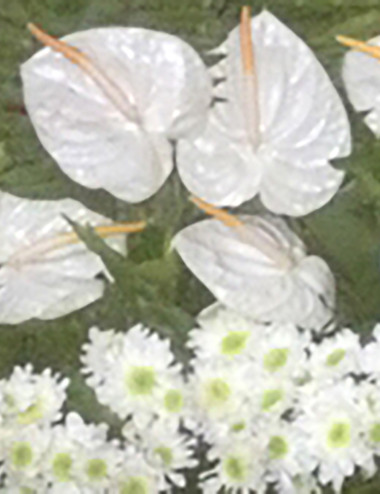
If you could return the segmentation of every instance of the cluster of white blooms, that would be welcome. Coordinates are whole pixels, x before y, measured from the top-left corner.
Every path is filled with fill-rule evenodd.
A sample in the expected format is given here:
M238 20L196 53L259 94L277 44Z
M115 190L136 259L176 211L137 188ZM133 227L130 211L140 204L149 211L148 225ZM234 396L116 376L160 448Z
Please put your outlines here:
M31 364L23 368L17 366L8 380L0 381L0 492L24 494L119 494L154 493L168 488L168 481L181 486L185 485L185 478L175 470L196 466L193 458L194 440L177 432L176 427L156 423L150 430L126 427L124 431L127 441L109 440L107 425L86 424L77 413L69 412L65 417L62 412L69 380L63 379L47 370L40 374L34 373ZM169 409L178 407L178 401L173 393L167 400Z
M380 327L375 328L374 341L362 347L357 335L348 329L324 335L303 331L291 324L259 324L236 313L217 303L200 314L197 327L190 332L188 344L194 355L186 372L175 360L168 343L139 324L124 334L91 328L89 343L85 344L82 360L88 384L95 390L98 400L109 407L125 421L123 432L126 442L146 468L140 476L145 487L139 493L168 492L172 486L184 487L187 483L183 472L198 465L195 459L202 447L207 447L207 456L198 480L199 489L207 494L225 491L233 493L265 493L270 488L281 494L318 493L328 484L340 493L344 480L360 468L366 476L374 475L376 455L380 455L380 366L376 357L380 351Z

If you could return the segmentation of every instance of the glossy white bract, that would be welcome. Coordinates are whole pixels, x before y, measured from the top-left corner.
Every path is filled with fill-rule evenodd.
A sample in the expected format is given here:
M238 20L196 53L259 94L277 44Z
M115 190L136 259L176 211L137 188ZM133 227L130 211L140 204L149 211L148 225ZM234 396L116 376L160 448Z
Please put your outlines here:
M325 262L319 257L306 255L305 248L301 240L279 219L254 216L240 216L243 226L229 227L215 219L205 220L181 230L174 239L173 243L182 259L195 276L210 290L219 301L235 311L261 322L293 323L302 327L319 330L331 319L335 298L335 285L333 276Z
M0 323L17 324L31 318L50 319L62 316L87 305L101 297L104 287L103 281L94 277L99 274L106 271L105 267L99 256L91 252L80 242L70 245L55 247L55 242L59 235L73 231L63 214L80 224L103 225L112 223L109 219L89 210L78 202L70 199L55 201L30 200L16 197L6 193L0 193ZM125 235L119 235L107 240L110 246L123 253L125 249Z
M343 79L349 99L356 111L368 113L363 120L377 138L380 138L380 61L367 54L352 50L345 54L343 69ZM368 41L368 44L380 47L380 36L379 36Z
M215 52L226 56L210 70L212 76L223 79L215 88L215 95L222 97L225 101L216 102L211 112L206 131L191 139L180 140L178 148L178 168L185 185L196 195L206 201L219 206L237 206L259 194L264 205L273 213L302 216L323 206L334 196L343 179L343 172L335 169L329 164L330 160L348 155L351 150L350 128L345 109L329 77L313 53L301 39L269 12L265 11L251 20L251 28L255 67L255 75L249 76L243 73L239 28L235 28L229 35L227 39Z
M161 187L173 168L172 149L169 139L175 139L188 133L197 132L203 127L207 109L211 100L210 78L200 58L192 48L178 38L164 33L144 29L130 28L99 28L72 34L63 38L65 42L81 50L108 80L117 99L123 104L119 106L79 67L49 48L45 48L24 63L21 70L26 108L42 144L57 162L61 169L74 180L89 188L103 188L118 198L131 202L140 202L150 197Z

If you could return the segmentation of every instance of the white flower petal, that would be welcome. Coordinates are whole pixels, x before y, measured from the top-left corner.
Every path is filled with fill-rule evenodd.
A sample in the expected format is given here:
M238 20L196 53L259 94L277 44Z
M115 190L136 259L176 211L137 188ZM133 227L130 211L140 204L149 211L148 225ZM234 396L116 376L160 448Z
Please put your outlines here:
M209 131L194 140L179 143L178 165L182 178L189 189L206 201L219 205L235 206L259 194L265 206L273 212L295 216L304 215L321 207L328 202L338 189L343 178L343 172L335 170L329 165L329 160L349 155L351 148L350 128L344 107L327 74L312 52L301 39L271 14L266 11L251 19L251 26L256 74L255 81L257 89L257 108L247 94L247 86L253 79L243 73L240 45L240 28L233 29L226 41L227 57L210 70L212 75L225 76L225 80L216 86L217 95L223 94L227 101L216 103L210 117L211 125L216 131ZM222 170L219 184L217 174L219 166ZM255 130L251 128L252 121L259 127ZM227 160L232 163L229 168L223 163ZM238 190L235 194L231 194L231 190Z
M320 298L326 298L327 302L331 303L335 289L332 275L323 260L314 256L306 257L303 244L286 226L281 220L269 220L258 217L242 216L243 226L231 228L216 220L206 220L190 226L181 231L174 239L174 246L187 266L224 305L245 315L261 321L282 322L292 322L301 326L319 328L328 322L331 317L331 307L326 306Z
M364 120L373 133L380 138L380 65L378 60L366 54L356 51L350 51L345 55L343 69L343 80L351 103L357 112L370 111ZM368 41L369 45L380 46L380 35Z
M81 242L70 245L62 245L58 248L54 248L54 239L73 230L62 214L82 224L100 225L111 224L110 220L89 210L76 201L69 199L58 201L37 201L20 198L4 193L0 193L0 221L1 227L0 260L0 317L1 323L16 324L34 317L49 319L64 315L80 308L99 298L103 291L103 282L94 278L98 274L106 270L100 258L87 250ZM106 241L119 252L125 252L125 239L123 234Z
M119 90L119 95L136 114L136 119L127 114L111 101L94 81L77 66L49 48L40 51L22 66L22 74L26 107L42 143L66 174L81 184L91 188L104 188L119 198L132 202L139 202L149 197L159 189L173 168L172 151L168 140L199 129L202 125L210 98L210 86L209 79L202 61L190 46L173 36L145 29L103 28L75 33L65 37L64 41L78 48L85 53Z

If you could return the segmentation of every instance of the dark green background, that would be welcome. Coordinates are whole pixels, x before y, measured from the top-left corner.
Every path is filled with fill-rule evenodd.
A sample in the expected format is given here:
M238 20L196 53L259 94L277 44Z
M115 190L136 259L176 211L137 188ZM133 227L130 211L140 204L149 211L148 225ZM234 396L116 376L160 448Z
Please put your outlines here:
M0 376L8 376L15 364L32 362L39 371L48 366L73 378L69 393L68 408L77 410L89 420L108 420L116 433L119 424L113 415L96 404L93 394L84 384L79 372L79 353L90 325L123 330L139 318L172 338L175 350L180 358L186 358L182 345L193 316L213 299L167 249L172 235L182 227L202 217L187 201L187 194L174 174L155 198L136 206L130 206L101 191L89 191L70 181L59 169L40 145L23 107L19 65L40 48L25 28L27 21L35 22L52 34L58 36L93 27L114 25L139 26L176 34L191 44L202 54L221 42L229 30L237 24L241 2L232 0L0 0L0 189L25 197L53 199L74 197L89 207L116 220L148 219L150 223L147 231L130 239L130 256L127 263L112 255L87 234L89 244L103 253L117 280L116 284L108 288L103 299L89 307L63 318L50 322L32 321L16 327L0 326ZM380 0L269 0L249 2L255 14L267 7L306 41L324 64L347 105L352 123L354 151L349 158L335 164L347 171L344 186L329 205L305 218L291 221L292 226L302 235L311 252L322 256L329 264L336 277L338 290L337 317L341 325L348 325L367 338L380 313L380 144L362 123L362 116L353 113L343 91L340 73L344 49L334 41L335 34L344 34L365 39L380 34ZM349 493L375 494L380 492L380 482L363 483L359 479L348 486ZM256 200L244 205L240 210L247 212L260 211L261 205Z

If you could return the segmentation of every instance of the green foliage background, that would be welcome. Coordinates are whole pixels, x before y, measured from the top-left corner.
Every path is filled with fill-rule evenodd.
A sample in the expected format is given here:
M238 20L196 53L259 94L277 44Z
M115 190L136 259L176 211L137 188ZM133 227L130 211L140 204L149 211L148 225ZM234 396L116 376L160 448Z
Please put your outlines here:
M70 181L42 148L24 111L19 66L40 47L25 28L27 22L34 21L56 36L93 27L114 25L139 26L168 32L182 37L203 54L223 40L229 30L237 24L241 0L0 0L0 188L23 197L51 199L70 197L80 200L87 206L116 220L149 219L149 228L142 234L129 239L130 256L126 261L111 253L87 230L80 231L89 246L103 255L118 282L108 287L103 298L91 306L68 316L51 322L31 321L16 327L0 326L0 377L7 376L15 364L32 362L39 371L48 366L71 377L72 383L69 392L68 409L77 410L88 420L109 422L116 434L119 427L118 420L107 410L97 405L93 394L85 385L79 371L80 347L86 339L88 328L95 325L125 330L128 324L141 320L172 338L174 348L179 358L187 359L182 344L197 312L212 300L211 296L187 271L169 248L172 235L185 225L195 221L202 216L187 200L187 194L175 174L158 194L143 204L132 206L117 200L103 191L88 190ZM340 73L344 50L334 40L335 34L345 34L365 39L380 34L380 0L247 0L257 14L264 6L286 23L308 43L325 66L347 105L352 124L354 150L350 157L335 164L347 171L344 186L330 204L305 218L291 221L292 226L302 235L311 252L325 258L336 276L338 291L337 317L341 325L347 325L367 336L380 314L380 145L362 123L362 116L353 113L343 91ZM358 478L347 486L347 493L372 494L380 493L380 481L365 482ZM240 210L246 212L260 212L261 204L256 200L243 205ZM195 488L188 487L185 492L196 492Z

